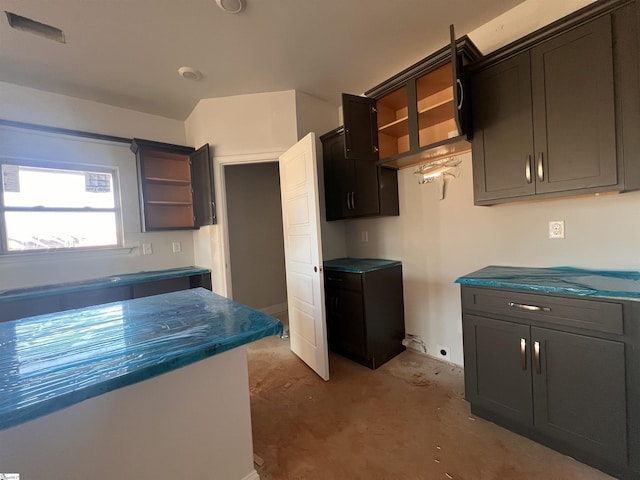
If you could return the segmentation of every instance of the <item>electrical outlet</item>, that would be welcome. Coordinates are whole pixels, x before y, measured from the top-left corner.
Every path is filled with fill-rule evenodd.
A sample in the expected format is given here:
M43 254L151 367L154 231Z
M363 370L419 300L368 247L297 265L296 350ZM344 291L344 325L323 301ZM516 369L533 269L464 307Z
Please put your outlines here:
M172 245L173 253L177 253L181 252L181 242L177 241L175 242L173 242Z
M152 244L150 243L143 243L142 246L142 251L143 255L149 255L153 253L152 246Z
M361 241L365 243L368 242L368 231L362 231L361 234Z
M448 360L450 359L450 348L447 346L438 345L437 348L437 357Z
M564 221L550 221L548 224L548 234L550 239L565 239L565 234Z

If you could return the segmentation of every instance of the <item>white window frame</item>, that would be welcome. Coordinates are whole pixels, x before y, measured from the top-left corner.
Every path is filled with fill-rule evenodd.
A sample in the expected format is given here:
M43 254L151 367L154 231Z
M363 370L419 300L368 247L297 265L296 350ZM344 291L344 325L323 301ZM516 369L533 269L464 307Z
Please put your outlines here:
M80 207L76 208L46 207L6 207L4 203L4 179L0 177L0 255L42 254L56 252L68 252L118 249L124 246L122 209L121 205L118 168L100 165L61 162L55 161L43 161L0 157L0 176L3 165L14 165L28 167L58 170L77 171L93 173L106 173L112 176L113 184L114 208L106 208ZM77 247L58 247L17 250L9 250L8 241L8 235L6 227L5 213L10 211L31 212L49 212L53 213L62 212L111 212L115 213L116 229L116 244L112 245Z

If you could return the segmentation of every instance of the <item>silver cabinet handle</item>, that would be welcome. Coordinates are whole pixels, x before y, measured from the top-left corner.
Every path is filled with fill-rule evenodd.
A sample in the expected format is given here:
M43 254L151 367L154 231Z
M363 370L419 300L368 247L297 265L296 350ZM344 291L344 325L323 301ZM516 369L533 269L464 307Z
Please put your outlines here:
M346 196L347 211L351 209L350 200L350 193L352 192L348 192Z
M543 152L538 153L537 170L537 174L538 178L540 181L544 181L544 175L543 156Z
M547 307L543 307L534 305L523 304L512 302L508 302L508 306L510 307L531 311L539 311L550 312L551 308Z
M531 165L531 155L527 155L525 166L525 177L528 184L532 184Z
M540 344L537 340L535 343L534 341L534 350L535 368L536 374L541 374L541 367L540 348Z
M355 209L355 192L351 192L351 201L352 209Z
M457 105L457 110L461 110L462 108L463 103L464 99L464 89L462 83L460 79L456 79L457 86L459 87L460 93L460 99L458 107Z
M525 338L521 338L520 343L520 348L521 364L522 370L527 370L526 351L526 340Z

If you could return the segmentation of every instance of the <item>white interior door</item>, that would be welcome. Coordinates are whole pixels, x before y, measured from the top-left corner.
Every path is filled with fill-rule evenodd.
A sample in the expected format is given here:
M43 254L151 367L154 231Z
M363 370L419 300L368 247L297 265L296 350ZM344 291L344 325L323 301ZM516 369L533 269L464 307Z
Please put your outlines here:
M324 288L322 276L322 255L320 231L320 222L315 134L312 131L279 158L282 201L288 310L291 350L313 369L324 380L329 380L328 348L327 344L324 299Z

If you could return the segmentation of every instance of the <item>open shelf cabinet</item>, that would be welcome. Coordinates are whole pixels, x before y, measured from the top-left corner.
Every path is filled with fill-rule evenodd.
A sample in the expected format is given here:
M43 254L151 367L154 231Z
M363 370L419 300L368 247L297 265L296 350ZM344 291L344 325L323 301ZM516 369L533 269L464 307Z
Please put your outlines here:
M208 144L197 150L193 148L144 140L134 139L132 147L137 159L142 225L143 231L197 228L214 222L213 186Z

